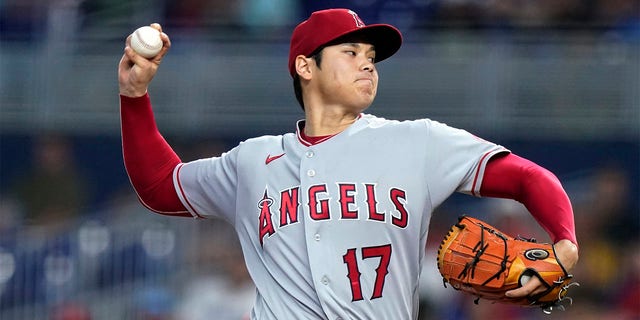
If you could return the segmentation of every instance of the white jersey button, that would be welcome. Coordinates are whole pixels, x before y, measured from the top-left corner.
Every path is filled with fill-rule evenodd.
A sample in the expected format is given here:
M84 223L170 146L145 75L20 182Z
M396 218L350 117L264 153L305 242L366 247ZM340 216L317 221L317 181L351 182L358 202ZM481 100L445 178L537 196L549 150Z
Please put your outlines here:
M310 177L316 176L314 175L316 174L315 170L311 169L307 171L307 175Z
M322 284L327 285L328 285L329 281L328 277L327 276L323 276L323 278L321 280Z
M315 234L314 239L316 240L314 241L319 241L320 239L320 235L319 234Z
M314 152L310 150L306 152L306 157L308 158L312 158L314 156Z

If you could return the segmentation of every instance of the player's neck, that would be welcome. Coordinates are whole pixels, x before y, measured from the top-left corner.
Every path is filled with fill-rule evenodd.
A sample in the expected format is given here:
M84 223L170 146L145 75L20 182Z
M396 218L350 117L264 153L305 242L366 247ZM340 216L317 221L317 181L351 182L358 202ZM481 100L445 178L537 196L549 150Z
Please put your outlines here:
M304 133L308 136L326 136L338 134L344 130L356 121L360 115L359 113L332 112L331 109L314 109L310 110L307 110L305 117L305 124Z

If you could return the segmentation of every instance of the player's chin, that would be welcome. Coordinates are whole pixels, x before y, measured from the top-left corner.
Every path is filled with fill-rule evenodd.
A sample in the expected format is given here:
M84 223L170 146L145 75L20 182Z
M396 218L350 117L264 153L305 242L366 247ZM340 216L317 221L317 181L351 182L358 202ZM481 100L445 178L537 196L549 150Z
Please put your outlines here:
M357 94L360 100L368 105L372 103L376 96L376 92L375 88L368 87L364 86L366 87L360 87L358 90Z
M364 98L364 96L362 99L358 99L358 101L354 101L354 103L352 103L353 106L361 112L368 108L373 102L373 97L368 98Z
M377 86L373 81L364 79L366 80L360 80L356 82L356 86L357 90L371 94L375 96L375 95L377 91Z

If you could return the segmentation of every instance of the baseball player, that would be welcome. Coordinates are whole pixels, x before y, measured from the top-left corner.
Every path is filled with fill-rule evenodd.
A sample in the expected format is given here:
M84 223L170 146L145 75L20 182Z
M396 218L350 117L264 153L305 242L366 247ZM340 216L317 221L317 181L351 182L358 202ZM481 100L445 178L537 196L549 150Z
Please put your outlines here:
M552 238L559 258L569 271L577 263L578 253L571 204L559 181L552 173L496 144L478 138L467 132L432 120L394 121L363 113L375 99L378 82L377 63L393 55L401 47L402 37L398 29L388 24L365 25L355 12L347 9L330 9L315 12L295 28L291 38L288 69L294 83L294 91L304 112L304 119L296 122L293 132L278 136L264 136L246 140L220 156L183 163L160 134L156 126L147 89L171 44L167 34L162 34L164 47L158 56L148 59L139 56L127 45L119 65L120 106L124 163L132 184L142 204L156 213L201 219L218 218L226 220L237 231L249 272L258 289L251 319L416 319L418 312L418 283L431 215L435 208L455 192L479 196L511 198L523 203ZM539 281L531 280L525 285L506 294L516 297L524 297L543 289Z

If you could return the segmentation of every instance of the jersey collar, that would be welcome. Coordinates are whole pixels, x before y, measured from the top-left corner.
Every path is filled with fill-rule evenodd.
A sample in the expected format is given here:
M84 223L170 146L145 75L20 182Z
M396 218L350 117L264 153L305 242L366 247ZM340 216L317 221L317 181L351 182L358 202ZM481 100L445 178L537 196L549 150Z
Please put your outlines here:
M296 127L296 135L299 141L304 145L308 147L314 145L316 145L328 140L333 137L340 133L338 133L331 135L314 137L310 137L304 134L305 119L297 120ZM362 114L359 114L356 120L356 122L362 118Z

